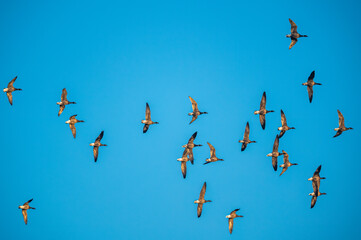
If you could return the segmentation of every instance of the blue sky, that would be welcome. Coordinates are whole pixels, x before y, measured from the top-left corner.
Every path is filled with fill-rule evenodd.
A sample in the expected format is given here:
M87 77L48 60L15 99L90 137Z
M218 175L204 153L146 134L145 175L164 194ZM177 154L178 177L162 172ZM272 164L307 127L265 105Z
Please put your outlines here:
M45 1L1 1L0 6L0 76L2 89L18 74L15 86L24 90L13 94L14 105L10 106L4 92L0 97L2 165L0 171L1 206L0 231L4 239L225 239L229 236L226 215L237 207L245 218L235 220L232 239L303 239L316 236L320 239L354 239L360 235L361 194L358 190L361 184L360 164L358 160L360 113L354 110L359 106L360 71L359 16L360 3L356 1L271 1L131 1L62 1L57 3ZM290 161L300 164L289 168L280 178L273 170L270 158L265 155L271 151L280 121L280 108L285 112L289 125L296 127L280 139L280 147L289 153ZM204 146L194 150L195 165L188 164L187 178L183 180L178 159L182 154L182 146L196 130L198 134L195 142ZM321 191L328 194L319 198L315 207L310 209L312 186L307 180L321 163L321 176L328 178L321 183ZM262 130L258 118L252 113L258 109L263 90L267 92L267 108L276 112L267 115L266 130ZM295 20L300 34L308 34L289 51L290 40L284 36L290 32L289 18ZM306 88L302 84L314 69L316 73L315 81L324 85L315 87L313 102L309 104ZM207 185L206 199L213 201L204 205L202 217L197 219L195 203L204 181ZM146 101L150 105L153 120L160 122L143 135L140 121L144 118ZM94 164L91 144L103 129L105 131L103 140L108 146L100 149L98 162ZM341 110L348 126L356 128L333 139L338 122L337 109ZM257 141L241 153L239 141L242 137L247 120L250 124L250 138ZM68 91L68 99L78 104L66 107L61 117L57 115L61 91L65 86ZM191 106L188 96L192 96L198 103L200 111L208 111L189 126ZM66 121L73 113L86 122L77 124L77 139L73 139ZM33 197L27 227L17 206ZM208 141L215 147L217 155L226 161L201 165L209 155Z

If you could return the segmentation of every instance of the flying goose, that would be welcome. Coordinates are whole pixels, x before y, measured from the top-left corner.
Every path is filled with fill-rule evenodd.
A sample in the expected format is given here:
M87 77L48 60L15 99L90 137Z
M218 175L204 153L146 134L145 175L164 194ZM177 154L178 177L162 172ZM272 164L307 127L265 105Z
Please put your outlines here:
M320 177L319 174L321 170L321 164L316 170L313 175L314 176L310 178L307 180L312 181L313 190L314 190L315 195L316 199L319 195L320 180L323 179L327 179L324 177Z
M103 137L104 132L103 130L97 138L96 138L95 142L90 144L90 146L93 146L94 161L97 162L98 154L100 145L101 146L108 146L105 144L103 144L100 142Z
M302 83L302 85L307 86L307 89L310 103L312 102L313 96L313 86L316 85L322 85L321 83L317 83L313 80L315 76L315 71L313 71L310 75L307 82L306 83Z
M287 38L291 38L291 43L289 47L290 50L297 42L298 41L297 38L304 37L309 37L306 35L302 35L297 32L297 26L290 18L289 21L291 25L291 34L286 35Z
M237 142L242 143L241 151L244 151L249 143L256 143L256 141L250 141L249 138L250 130L249 126L249 122L247 122L243 138L243 140L240 140Z
M12 96L12 92L15 91L20 91L23 89L13 87L13 85L15 81L17 78L17 76L14 78L8 83L7 88L4 88L3 91L6 92L9 102L12 106L13 103Z
M85 122L82 120L77 120L75 117L78 115L74 115L70 117L68 121L64 122L67 124L69 124L69 126L72 132L74 138L76 138L76 132L75 123L81 122Z
M197 132L195 132L190 138L187 144L186 144L181 147L189 149L188 150L189 159L192 165L193 165L194 161L193 153L193 149L194 147L203 146L200 144L195 144L193 143L197 135Z
M187 167L186 163L187 163L188 160L189 162L188 153L189 149L187 148L185 148L184 152L183 150L182 158L179 158L176 160L181 162L181 169L183 176L184 180L186 177Z
M155 124L160 124L157 122L153 122L151 119L151 113L150 108L148 103L146 103L146 114L145 116L146 120L144 120L140 121L144 124L145 124L143 128L143 133L146 133L150 125Z
M22 213L24 220L24 221L27 226L27 210L30 209L36 209L34 208L29 206L29 203L34 199L31 199L25 203L24 204L19 206L19 207L17 208L22 209Z
M192 119L190 123L188 124L190 124L196 120L198 116L204 114L209 114L206 112L200 112L198 109L197 103L193 98L189 96L190 102L191 100L193 112L187 114L190 116L192 116Z
M204 182L204 183L199 196L199 199L194 201L195 204L198 204L197 209L197 214L198 218L201 216L202 212L203 204L209 202L211 202L211 200L205 200L204 198L206 190L206 182Z
M76 102L71 102L67 100L67 92L66 88L63 88L61 97L61 101L56 103L58 104L60 108L58 114L59 117L63 111L64 110L66 105L71 104L76 104Z
M289 161L289 157L288 153L283 150L282 151L283 155L283 159L284 163L279 166L283 168L283 169L280 175L278 176L281 176L288 168L289 167L293 165L299 165L296 163L290 163Z
M277 129L281 131L279 135L279 139L280 138L285 134L285 132L291 129L295 129L296 128L287 126L286 116L285 115L282 109L281 110L281 122L282 126Z
M316 203L317 199L317 197L322 195L326 195L326 193L322 193L318 191L318 192L317 196L315 192L309 193L310 196L312 196L311 203L311 208L313 208Z
M268 157L272 157L272 164L275 171L277 171L277 160L278 156L284 155L282 154L284 153L279 153L278 151L279 141L279 137L277 134L274 142L273 149L272 153L267 154Z
M212 162L221 161L225 161L222 159L220 159L216 157L215 148L208 142L206 143L209 145L210 151L210 158L206 159L206 163L205 161L204 165Z
M334 130L338 132L332 137L336 137L342 134L342 132L352 129L354 128L350 127L345 127L344 118L342 114L339 110L337 110L339 119L339 127L334 129Z
M275 112L272 110L268 111L267 109L266 111L266 92L264 92L262 97L260 105L260 109L259 110L254 112L255 115L259 114L260 122L263 129L265 129L266 119L265 120L265 115L270 112Z
M240 208L233 210L230 214L225 217L228 218L229 231L231 235L232 234L233 228L233 219L239 217L244 217L241 215L237 215L236 212L241 209L238 209Z

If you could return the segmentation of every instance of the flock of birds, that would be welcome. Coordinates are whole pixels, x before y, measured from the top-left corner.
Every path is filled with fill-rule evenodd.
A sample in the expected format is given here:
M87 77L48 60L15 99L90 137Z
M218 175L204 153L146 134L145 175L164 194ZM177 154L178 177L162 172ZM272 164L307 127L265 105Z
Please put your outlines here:
M278 162L278 157L283 155L283 163L279 167L283 168L280 177L289 167L298 164L289 162L289 155L283 150L278 153L279 139L288 131L296 128L287 126L286 116L281 109L281 122L282 126L277 129L281 132L276 136L271 153L267 154L268 157L272 157L272 165L275 171L277 171ZM194 165L193 147L203 146L200 144L193 144L198 132L195 132L189 139L187 144L183 145L184 150L181 158L176 159L181 162L181 170L184 178L186 178L187 168L187 162L189 161ZM320 193L320 180L326 178L318 176L321 170L321 164L308 180L312 182L313 192L309 194L312 198L311 203L311 209L315 206L318 197L327 193ZM262 96L259 110L253 113L259 116L261 127L265 130L266 122L266 114L275 111L266 109L266 91ZM203 205L212 200L205 200L206 186L206 182L204 182L198 199L193 202L197 205L197 216L200 217L202 213ZM291 26L291 34L285 36L291 39L290 49L297 43L297 39L301 37L307 37L307 35L302 35L297 32L297 25L289 18ZM307 86L309 101L311 104L313 97L313 86L322 84L314 82L315 71L313 71L306 82L301 85ZM148 103L146 103L145 120L140 121L144 124L143 133L146 133L151 125L160 123L152 121L150 108ZM13 86L17 78L17 76L9 82L8 87L3 90L7 95L10 104L13 105L13 98L12 93L15 91L21 91L22 89ZM208 113L199 111L197 102L191 97L189 97L192 104L192 112L187 114L192 117L190 124L197 120L198 116ZM337 109L339 120L339 127L334 129L336 133L334 137L340 136L343 132L352 129L351 127L345 127L344 118L341 112ZM108 145L100 143L104 134L103 130L94 142L89 145L93 147L94 161L97 162L99 150L99 147ZM61 101L57 103L60 108L57 116L60 116L67 105L76 104L67 100L67 90L64 88L61 95ZM242 143L241 151L245 150L248 144L257 142L249 140L250 130L249 123L247 122L243 138L239 143ZM208 141L207 143L210 149L210 157L206 159L206 164L224 160L217 157L215 148ZM75 124L84 121L76 119L77 115L73 115L65 123L69 124L73 137L76 138L76 129ZM232 233L233 229L233 220L238 217L244 217L236 214L239 209L235 209L227 216L228 220L229 232ZM31 199L19 207L22 211L25 224L27 224L27 209L36 209L28 205L34 199Z

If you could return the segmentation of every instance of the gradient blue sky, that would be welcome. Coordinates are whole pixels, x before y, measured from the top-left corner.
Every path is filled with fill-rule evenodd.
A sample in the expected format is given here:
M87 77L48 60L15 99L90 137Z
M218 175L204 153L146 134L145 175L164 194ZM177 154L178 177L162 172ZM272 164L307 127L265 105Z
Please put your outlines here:
M357 154L360 147L360 113L356 111L360 103L360 1L187 1L4 1L0 2L0 85L3 89L14 76L19 75L15 85L24 91L14 93L14 105L10 106L4 92L0 99L2 164L0 170L1 207L0 232L4 239L229 239L226 215L237 207L245 218L235 220L232 239L304 239L314 237L321 239L355 239L360 236L361 194L360 162ZM280 139L280 147L289 153L290 161L298 163L279 178L266 154L270 152L280 123L280 109L284 109L289 125L297 128ZM183 180L178 159L182 154L182 146L195 131L199 132L195 142L206 145L194 150L195 166L189 164L187 178ZM326 177L320 189L328 195L320 197L314 209L310 209L312 186L307 180L321 163L321 175ZM263 90L267 92L267 107L277 112L268 114L266 130L262 130L258 118L252 113L258 108ZM290 32L289 18L294 19L300 33L309 35L289 50L290 40L284 36ZM196 200L204 181L207 181L206 199L214 201L205 205L200 220L196 215ZM315 81L324 85L315 87L313 103L309 104L306 88L302 84L314 69L316 73ZM143 135L141 121L144 117L146 101L150 104L153 120L161 122ZM91 144L102 130L106 131L103 140L108 146L101 149L97 164L93 160ZM198 102L200 110L210 112L189 126L191 106L188 95ZM338 122L337 108L344 114L346 125L356 128L333 139ZM251 129L250 139L258 141L241 153L239 141L242 137L247 120ZM68 91L68 99L78 103L67 107L61 116L57 115L61 91L65 86ZM70 129L64 122L74 113L86 123L77 125L77 139L73 139ZM210 154L206 141L211 142L224 162L201 165ZM31 205L37 209L28 212L29 220L25 227L18 205L34 197Z

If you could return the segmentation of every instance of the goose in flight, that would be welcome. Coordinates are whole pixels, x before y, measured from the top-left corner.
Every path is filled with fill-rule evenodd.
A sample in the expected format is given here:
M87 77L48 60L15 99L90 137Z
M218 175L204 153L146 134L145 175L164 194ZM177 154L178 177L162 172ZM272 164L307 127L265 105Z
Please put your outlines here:
M94 161L97 162L98 154L100 145L101 146L108 146L105 144L103 144L100 142L103 137L104 132L103 130L97 138L96 138L95 142L90 144L90 146L93 146Z
M265 115L270 112L275 112L272 110L268 111L267 109L266 111L266 92L264 92L262 97L260 105L260 109L259 110L254 112L255 115L259 114L260 122L263 129L265 129L266 122Z
M289 21L291 25L291 34L286 35L287 38L291 38L291 43L289 47L290 50L295 44L296 44L298 40L297 39L301 37L309 37L306 35L302 35L297 32L297 26L290 18Z
M230 214L225 217L228 218L229 231L231 235L232 234L233 228L233 222L234 218L240 217L244 217L241 215L237 215L236 212L241 209L238 209L240 208L233 210Z
M75 117L78 115L74 115L70 117L68 121L64 122L67 124L69 124L69 126L72 132L74 138L76 138L76 132L75 123L81 122L85 122L82 120L77 120Z
M187 148L185 148L184 152L183 150L182 158L179 158L176 160L181 162L181 169L184 180L186 177L187 167L186 163L188 162L186 161L189 161L188 155L189 149Z
M317 83L313 80L315 76L315 71L313 71L310 75L307 82L306 83L302 83L302 85L307 86L307 89L310 103L312 102L313 96L313 86L316 85L322 85L321 83Z
M59 117L63 111L64 110L66 105L71 104L76 104L76 102L71 102L67 100L67 91L65 87L62 91L61 100L62 101L56 103L58 104L60 108L58 114Z
M8 99L10 104L13 105L12 92L16 91L20 91L23 89L13 87L13 85L15 81L17 78L17 76L14 78L8 83L7 88L4 88L3 91L6 92Z
M197 135L197 132L195 132L191 137L188 142L188 143L182 146L184 148L188 148L189 152L188 150L189 159L192 165L193 165L194 161L193 152L193 148L196 147L203 146L200 144L195 144L193 143Z
M256 143L256 141L250 141L249 138L250 130L249 126L249 122L247 122L243 138L243 140L240 140L237 142L242 143L241 151L244 151L249 143Z
M281 110L281 122L282 126L277 129L281 131L279 135L279 139L280 138L285 134L285 132L291 129L296 129L293 127L289 127L287 124L286 116L285 115L282 109Z
M283 168L283 169L280 175L278 176L281 176L290 166L295 165L299 165L296 163L290 163L289 161L289 157L288 153L283 150L282 151L283 155L283 159L284 163L279 166Z
M204 182L204 183L199 196L199 199L194 201L195 204L198 204L197 209L197 214L198 218L201 216L202 212L203 204L209 202L211 202L211 200L205 200L204 198L206 191L206 182Z
M354 128L350 127L345 127L344 118L342 114L339 110L337 110L339 119L339 127L334 129L336 131L337 131L335 135L332 137L336 137L342 134L342 132L352 129Z
M190 116L192 116L192 119L190 123L188 124L190 124L196 120L198 116L204 114L209 114L206 112L200 112L198 109L197 103L193 98L189 96L190 102L191 100L193 112L187 114Z
M146 133L150 125L155 124L160 124L157 122L153 122L151 119L151 113L150 108L148 103L146 103L146 111L145 118L147 119L140 121L144 124L145 124L143 128L143 133Z
M25 203L24 204L19 206L19 207L17 208L22 209L22 213L24 220L24 221L27 226L27 210L30 209L36 209L34 208L29 206L29 203L34 199L31 199Z
M206 159L206 163L205 161L204 165L212 162L221 161L225 161L222 159L220 159L216 157L215 148L208 142L206 143L209 145L210 151L210 158Z
M310 178L307 180L312 181L312 184L316 199L319 195L320 196L319 194L320 182L321 179L327 179L324 177L320 177L319 174L321 170L321 164L316 170L313 175L314 176Z
M268 157L272 157L272 164L275 172L276 170L277 172L277 160L278 156L284 155L282 154L284 153L279 153L278 151L279 141L279 137L277 134L274 142L273 149L272 153L267 154Z

